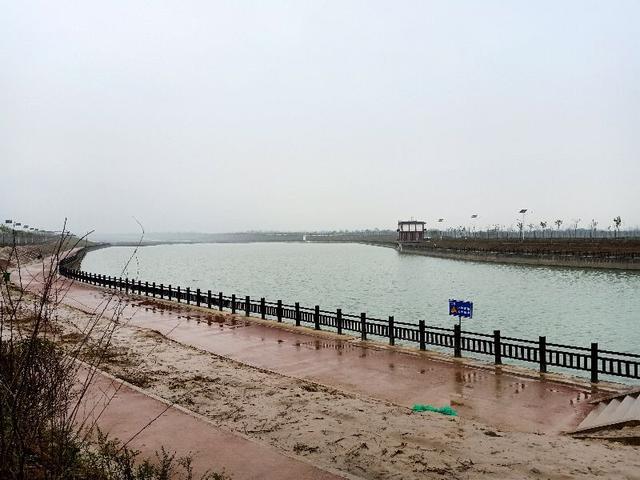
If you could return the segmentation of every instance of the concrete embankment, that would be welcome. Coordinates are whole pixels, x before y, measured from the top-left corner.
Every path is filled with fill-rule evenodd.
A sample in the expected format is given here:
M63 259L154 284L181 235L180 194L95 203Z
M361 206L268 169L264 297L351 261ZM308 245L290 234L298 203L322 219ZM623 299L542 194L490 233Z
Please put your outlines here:
M79 247L73 251L74 253L70 252L64 262L67 267L75 269L79 269L81 265L82 261L88 252L104 248L111 246L110 244L105 243L103 244L98 244L90 245L83 247Z
M407 254L414 254L447 259L481 262L543 266L631 270L640 270L640 241L598 242L581 241L575 242L553 242L545 243L541 240L534 242L528 241L524 243L469 240L445 240L443 241L426 241L422 243L400 245L396 242L361 242L371 245L393 248Z
M423 255L427 256L457 260L525 265L588 268L634 270L640 270L640 261L636 259L620 260L616 259L594 258L567 255L521 254L509 254L493 252L466 252L416 248L403 246L402 253Z

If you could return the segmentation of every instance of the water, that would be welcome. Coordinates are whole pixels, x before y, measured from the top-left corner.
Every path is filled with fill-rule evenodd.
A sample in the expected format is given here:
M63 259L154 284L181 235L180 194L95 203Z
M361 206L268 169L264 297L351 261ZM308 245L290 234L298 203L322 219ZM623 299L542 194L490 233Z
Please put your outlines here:
M588 346L593 341L599 342L601 349L640 353L640 272L539 267L467 262L401 254L392 249L355 244L281 243L252 243L248 244L217 244L142 246L133 258L134 248L114 247L89 252L82 264L82 269L90 272L202 289L255 298L264 297L272 301L279 299L288 304L298 301L303 306L312 307L317 304L326 311L341 307L346 314L365 312L372 317L385 319L392 314L396 320L416 323L423 318L428 325L451 327L458 320L448 316L448 298L474 300L474 319L463 321L463 329L484 333L500 329L503 335L532 339L544 334L549 342ZM124 265L130 259L129 268L123 272Z

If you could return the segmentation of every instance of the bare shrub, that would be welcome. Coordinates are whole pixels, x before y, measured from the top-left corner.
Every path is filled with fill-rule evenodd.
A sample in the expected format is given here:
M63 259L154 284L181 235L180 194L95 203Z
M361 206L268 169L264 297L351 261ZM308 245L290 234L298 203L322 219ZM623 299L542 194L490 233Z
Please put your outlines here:
M193 480L190 456L179 458L163 449L152 459L138 459L139 454L120 441L109 439L96 429L96 423L106 406L89 425L77 416L81 403L99 368L114 352L111 346L111 338L120 324L124 303L114 292L91 313L91 320L78 331L61 338L57 337L56 314L73 281L58 276L58 266L68 260L81 240L72 236L64 229L55 243L39 246L42 251L26 250L14 246L0 268L0 279L13 265L17 279L11 284L3 280L0 285L0 479L36 479L163 480L173 478ZM24 279L21 263L36 258L43 260L38 274ZM206 473L201 479L218 480L229 478L223 473ZM30 286L38 289L38 294L31 298L25 291Z

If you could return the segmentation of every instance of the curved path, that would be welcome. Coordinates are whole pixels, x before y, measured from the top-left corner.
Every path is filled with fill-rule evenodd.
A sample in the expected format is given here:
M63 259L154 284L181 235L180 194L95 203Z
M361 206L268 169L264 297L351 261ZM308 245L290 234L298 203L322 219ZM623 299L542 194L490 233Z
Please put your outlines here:
M137 387L104 372L96 371L79 410L78 421L96 425L111 437L127 442L128 446L140 452L140 458L153 458L163 447L171 453L176 452L177 457L191 455L194 478L198 478L210 470L217 473L223 472L235 479L258 480L338 480L344 478L355 480L361 478L341 472L329 472L325 467L320 468L298 458L294 458L271 446L219 428L204 417L149 393ZM100 311L103 304L101 293L72 283L63 302L86 312ZM24 265L18 275L13 276L13 281L21 284L29 293L40 294L42 290L43 263ZM90 370L82 366L79 373L81 383Z
M366 395L409 407L416 403L453 406L461 416L503 430L554 433L573 429L590 409L587 399L598 390L587 383L558 375L540 375L532 371L510 367L497 367L469 360L455 360L447 356L431 352L419 352L381 346L334 334L287 326L272 322L162 301L143 296L131 296L74 282L64 301L70 306L91 312L99 308L113 295L121 296L125 305L123 316L136 326L153 329L176 341L256 367Z

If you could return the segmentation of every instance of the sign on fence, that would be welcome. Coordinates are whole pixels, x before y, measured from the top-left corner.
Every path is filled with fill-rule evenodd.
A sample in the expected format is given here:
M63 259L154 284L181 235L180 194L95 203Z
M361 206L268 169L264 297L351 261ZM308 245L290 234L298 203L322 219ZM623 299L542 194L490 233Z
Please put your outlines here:
M449 299L449 315L453 316L457 316L459 319L464 318L473 318L473 302L457 300L453 299Z

